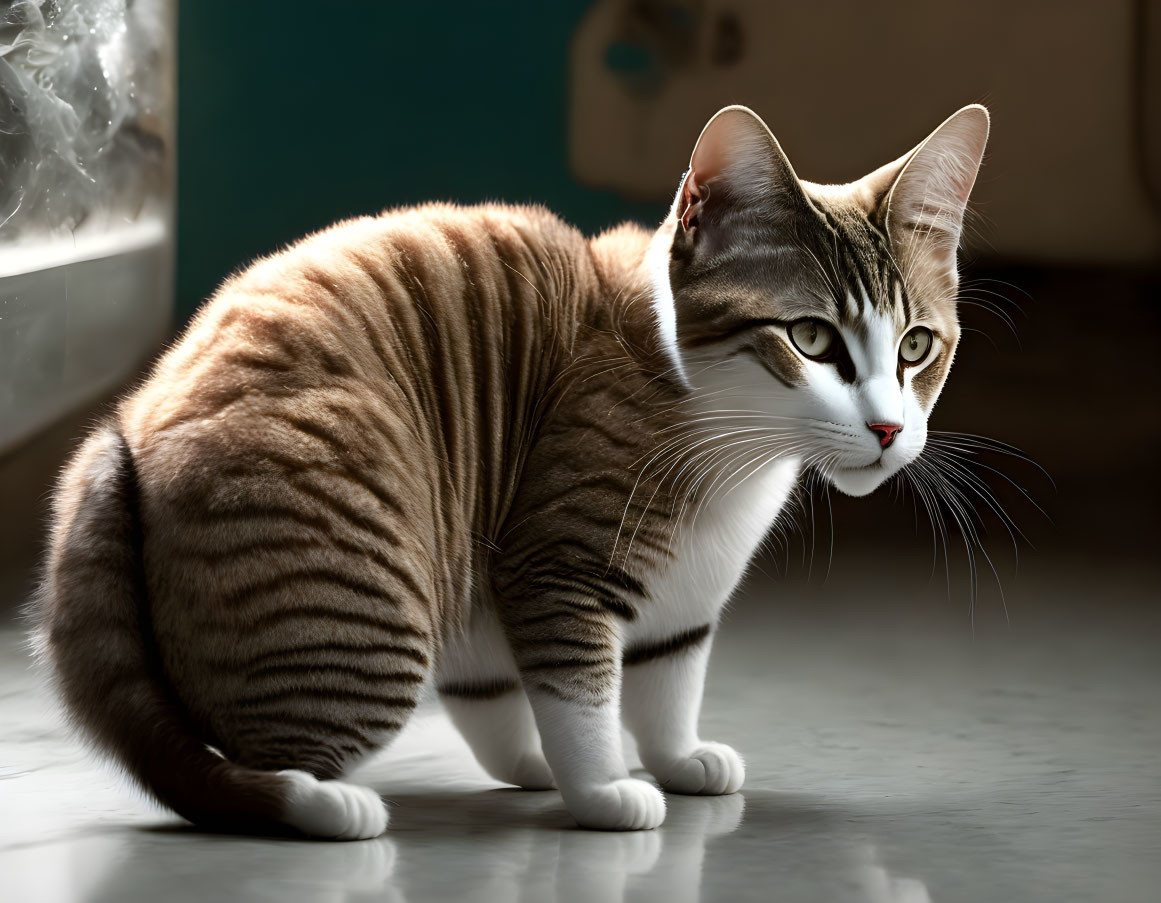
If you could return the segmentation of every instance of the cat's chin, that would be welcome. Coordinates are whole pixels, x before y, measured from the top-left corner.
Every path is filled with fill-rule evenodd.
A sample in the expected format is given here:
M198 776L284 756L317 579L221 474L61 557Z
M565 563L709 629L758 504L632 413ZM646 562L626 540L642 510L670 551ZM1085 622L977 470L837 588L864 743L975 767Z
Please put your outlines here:
M868 495L876 489L894 473L894 469L883 466L879 461L869 466L857 468L838 468L830 473L829 478L832 485L841 492L851 497L862 497Z

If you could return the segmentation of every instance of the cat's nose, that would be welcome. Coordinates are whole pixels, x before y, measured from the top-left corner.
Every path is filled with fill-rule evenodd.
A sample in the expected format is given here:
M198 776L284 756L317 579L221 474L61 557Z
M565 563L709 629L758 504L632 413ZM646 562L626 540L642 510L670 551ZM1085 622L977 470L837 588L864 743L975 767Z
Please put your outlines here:
M885 449L891 445L897 434L902 430L902 425L886 423L868 423L868 428L878 436L881 447Z

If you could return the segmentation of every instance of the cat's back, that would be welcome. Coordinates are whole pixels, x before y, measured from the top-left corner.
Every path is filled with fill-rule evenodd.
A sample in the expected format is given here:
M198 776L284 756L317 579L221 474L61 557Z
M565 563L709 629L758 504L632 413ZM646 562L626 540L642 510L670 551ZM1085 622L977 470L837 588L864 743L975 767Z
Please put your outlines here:
M580 232L544 208L535 206L429 204L341 222L260 260L226 281L196 316L181 339L162 357L147 382L126 403L123 411L131 447L211 419L219 422L231 409L243 413L271 398L291 396L305 404L311 396L349 381L406 395L411 372L430 364L442 349L455 349L458 355L485 342L497 347L514 338L528 339L574 321L577 308L592 296L597 281L586 241Z
M412 356L436 339L449 343L474 338L464 327L486 328L494 340L505 332L500 317L526 310L529 315L549 318L560 314L594 279L584 236L545 208L495 204L474 205L428 204L340 222L254 263L222 283L128 405L136 426L146 432L171 427L176 406L207 404L202 411L182 410L179 417L213 416L221 388L315 385L348 369L372 377L404 353Z
M182 337L164 354L142 386L121 404L120 419L129 447L140 456L143 472L166 480L193 455L205 459L207 450L244 453L256 446L301 445L303 420L332 421L335 444L356 453L370 433L390 427L413 438L448 427L447 419L471 417L481 393L518 385L528 397L547 381L579 308L591 300L598 281L585 237L544 207L491 204L469 206L435 203L340 222L259 260L226 281L195 317ZM445 408L457 397L467 401L458 411Z
M597 280L584 236L542 208L431 205L343 222L258 262L223 285L139 390L123 402L119 420L141 481L146 531L168 583L216 598L233 598L251 578L257 553L270 573L301 564L301 554L325 538L328 557L358 555L389 548L416 583L409 595L460 596L461 576L471 564L470 532L485 532L500 519L524 450L513 437L528 437L539 397L567 354L570 330Z

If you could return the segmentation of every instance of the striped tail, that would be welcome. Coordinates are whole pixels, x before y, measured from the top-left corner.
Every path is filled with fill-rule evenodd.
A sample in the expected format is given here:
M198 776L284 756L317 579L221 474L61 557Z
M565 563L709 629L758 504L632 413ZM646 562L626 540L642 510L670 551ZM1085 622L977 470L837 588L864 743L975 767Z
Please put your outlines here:
M386 810L378 796L368 789L335 781L319 781L303 771L263 771L242 767L222 757L199 738L183 708L168 687L154 645L145 594L137 483L130 451L118 429L106 423L88 439L66 469L55 495L52 536L44 579L32 606L38 651L49 663L71 720L98 749L110 756L159 801L196 825L217 830L282 834L289 828L320 837L355 839L379 835L386 827Z

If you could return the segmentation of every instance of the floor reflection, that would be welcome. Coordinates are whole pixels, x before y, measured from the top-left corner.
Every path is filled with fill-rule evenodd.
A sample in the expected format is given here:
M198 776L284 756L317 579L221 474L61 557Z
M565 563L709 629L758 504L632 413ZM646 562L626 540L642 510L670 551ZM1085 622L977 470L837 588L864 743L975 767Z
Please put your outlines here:
M670 797L667 823L659 831L622 833L577 830L561 806L558 794L495 790L463 795L417 794L391 797L393 818L389 835L374 841L337 844L213 836L182 828L131 829L117 837L73 845L70 874L91 876L72 885L91 903L120 903L133 900L195 901L232 898L327 903L354 901L515 901L563 903L662 900L678 903L725 899L821 899L859 903L932 903L926 888L918 879L892 874L873 847L843 825L851 819L790 795L763 793L712 798ZM734 835L728 844L714 844L724 835Z
M178 903L234 899L334 903L372 898L390 903L407 900L390 882L398 857L396 843L387 837L358 843L329 844L203 835L184 829L135 831L124 839L123 848L104 865L105 877L94 886L87 897L78 894L65 899L85 899L94 903L121 903L164 900ZM92 862L74 862L74 873L92 867Z
M707 843L740 827L745 805L743 796L671 799L669 820L661 831L620 833L577 830L561 807L558 794L498 790L464 796L423 795L393 797L393 820L389 835L374 841L334 844L213 836L181 828L133 830L98 845L75 844L69 870L75 878L86 873L90 879L74 885L74 892L87 888L90 903L121 903L128 900L200 901L234 897L325 903L362 900L417 901L598 901L609 903L638 899L663 899L677 903L698 901Z
M0 900L44 903L237 900L282 901L635 901L657 900L804 903L921 903L979 899L1023 903L1153 900L1161 883L1161 858L1156 857L1160 736L1155 689L1161 680L1154 581L1139 583L1141 618L1076 615L1062 622L1058 601L1069 596L1100 612L1110 590L1102 580L1077 588L1057 575L1026 575L1010 629L971 636L963 626L900 627L921 616L901 590L899 609L866 596L866 585L889 585L886 570L879 582L830 587L850 605L792 617L751 600L734 613L716 651L703 718L707 735L728 740L746 755L749 776L744 798L669 798L670 816L661 830L645 834L603 834L576 830L557 794L498 789L473 761L466 745L439 710L419 711L395 745L357 776L393 801L392 825L385 839L356 844L304 843L200 834L149 808L90 760L59 726L49 696L28 665L20 629L0 630ZM870 619L854 613L875 601Z
M870 845L866 845L860 851L860 857L866 861L855 866L853 873L854 887L860 899L872 903L932 903L931 897L925 884L916 878L894 875L879 861L877 849Z

